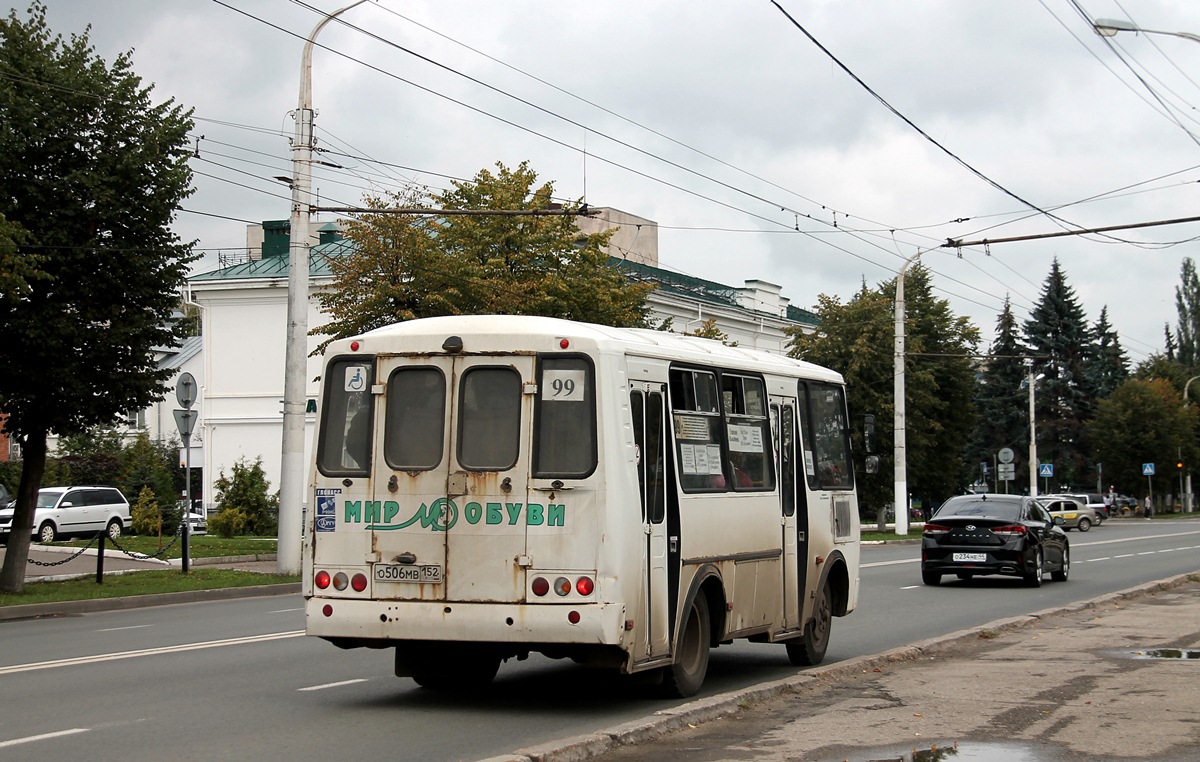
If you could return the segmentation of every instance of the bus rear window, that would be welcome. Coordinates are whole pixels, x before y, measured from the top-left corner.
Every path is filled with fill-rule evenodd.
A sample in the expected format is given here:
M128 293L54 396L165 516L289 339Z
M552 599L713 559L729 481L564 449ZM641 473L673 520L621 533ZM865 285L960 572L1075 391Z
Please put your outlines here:
M387 407L385 418L384 451L386 462L393 470L402 471L431 470L440 463L443 455L446 393L446 382L442 371L435 367L404 367L395 371L388 380Z
M317 446L317 466L323 474L342 476L366 475L370 469L374 400L371 391L374 373L374 357L357 357L332 360L327 367L324 380L323 403L321 410L321 434Z
M597 454L593 373L591 363L583 357L543 357L540 361L540 376L536 410L536 440L534 476L544 478L584 478L593 472L597 463Z
M458 442L458 461L465 468L478 471L501 471L510 469L516 464L520 447L522 384L520 374L510 367L476 366L465 370L460 383Z

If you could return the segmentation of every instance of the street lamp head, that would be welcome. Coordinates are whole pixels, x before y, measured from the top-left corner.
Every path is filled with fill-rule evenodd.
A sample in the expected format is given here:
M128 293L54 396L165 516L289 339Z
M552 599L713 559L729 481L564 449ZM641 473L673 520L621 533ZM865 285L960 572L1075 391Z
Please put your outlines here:
M1125 31L1130 31L1135 32L1140 31L1138 27L1132 23L1127 21L1110 19L1099 19L1093 22L1093 27L1097 34L1104 37L1114 37L1118 32Z

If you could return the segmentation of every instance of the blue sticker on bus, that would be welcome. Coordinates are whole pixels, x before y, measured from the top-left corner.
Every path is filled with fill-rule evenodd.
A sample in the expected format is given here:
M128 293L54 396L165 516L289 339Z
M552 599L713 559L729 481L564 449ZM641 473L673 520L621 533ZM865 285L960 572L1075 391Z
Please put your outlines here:
M315 531L322 532L330 532L336 530L336 522L337 498L341 493L342 489L316 489L315 522Z

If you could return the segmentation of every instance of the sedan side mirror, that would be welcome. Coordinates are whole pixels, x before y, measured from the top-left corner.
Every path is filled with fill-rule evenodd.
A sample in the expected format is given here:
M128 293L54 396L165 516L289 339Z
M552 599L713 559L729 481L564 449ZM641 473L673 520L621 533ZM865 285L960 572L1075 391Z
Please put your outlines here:
M1062 516L1052 516L1052 524L1059 526L1063 525L1066 522Z

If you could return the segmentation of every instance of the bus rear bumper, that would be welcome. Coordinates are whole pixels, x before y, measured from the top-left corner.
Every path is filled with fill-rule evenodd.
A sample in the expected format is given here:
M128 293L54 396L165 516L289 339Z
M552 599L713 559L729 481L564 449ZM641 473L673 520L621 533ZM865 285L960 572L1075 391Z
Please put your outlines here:
M306 634L320 638L377 641L430 640L521 644L525 643L611 645L625 647L628 636L623 605L608 603L545 605L457 602L379 601L312 597L305 602ZM572 623L573 615L577 615L579 621Z

